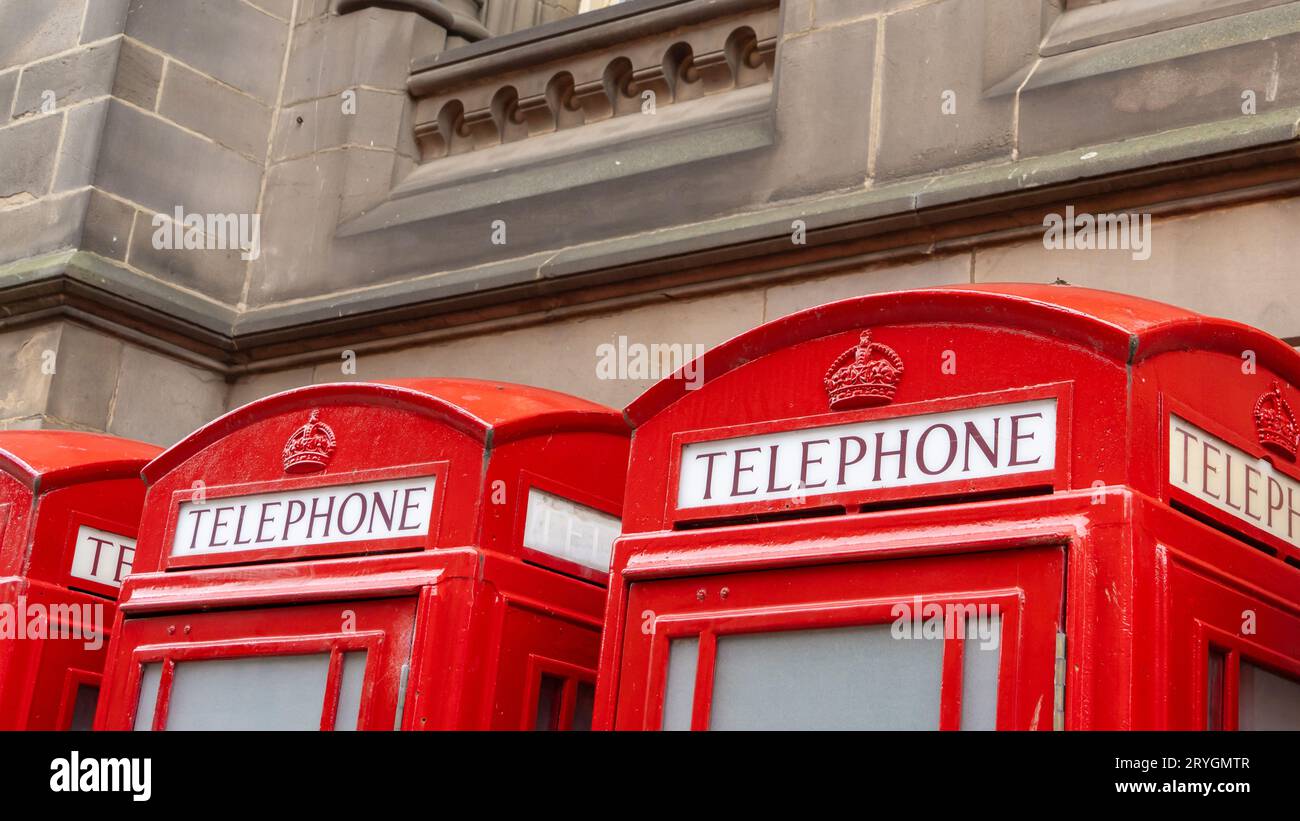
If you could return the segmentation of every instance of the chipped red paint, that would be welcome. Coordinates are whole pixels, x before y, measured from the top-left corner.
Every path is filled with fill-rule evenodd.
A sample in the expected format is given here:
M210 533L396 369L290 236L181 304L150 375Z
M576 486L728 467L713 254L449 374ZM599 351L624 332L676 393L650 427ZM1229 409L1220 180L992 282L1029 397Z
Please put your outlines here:
M1239 664L1246 659L1293 680L1300 677L1300 529L1291 540L1277 518L1271 531L1260 517L1289 515L1259 469L1246 487L1248 498L1215 505L1212 470L1203 488L1174 487L1171 471L1171 415L1298 481L1296 464L1261 447L1256 431L1255 403L1277 380L1280 402L1300 401L1300 356L1290 346L1254 328L1138 298L1073 287L989 284L886 293L833 302L765 324L707 351L698 363L705 383L695 391L676 378L656 383L624 411L635 427L623 537L616 543L597 698L597 727L657 730L663 715L669 644L674 637L699 637L690 725L705 729L711 722L717 642L732 633L889 621L880 604L913 598L974 603L1004 600L1019 630L1002 661L996 724L1003 729L1236 727L1232 708L1212 717L1206 676L1211 650L1227 659L1225 691L1231 699ZM879 425L924 414L1045 398L1056 402L1056 460L1049 471L972 475L935 484L825 488L749 500L733 495L724 504L685 506L679 476L687 444L800 431L803 468L818 468L835 450L809 451L810 431L844 424ZM827 370L860 344L865 332L907 366L887 405L828 413ZM960 726L960 642L945 648L939 727ZM788 485L755 469L764 447L755 444L728 486L747 494ZM1056 633L1065 633L1064 681L1057 680ZM1253 625L1243 630L1243 612L1254 613Z

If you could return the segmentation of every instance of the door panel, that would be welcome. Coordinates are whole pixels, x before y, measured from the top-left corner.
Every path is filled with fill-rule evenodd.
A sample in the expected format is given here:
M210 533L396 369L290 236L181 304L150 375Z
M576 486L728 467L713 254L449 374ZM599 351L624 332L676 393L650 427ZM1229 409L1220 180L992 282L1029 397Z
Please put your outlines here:
M1293 604L1242 586L1235 579L1211 577L1174 559L1169 566L1171 645L1169 673L1168 726L1173 729L1253 730L1300 730L1300 618Z
M122 646L132 661L119 697L123 708L111 711L112 728L195 730L232 729L301 730L393 729L399 719L410 658L416 605L414 598L406 598L130 619L123 625Z
M1047 729L1053 727L1056 635L1060 629L1064 551L1061 547L1037 547L983 553L785 569L637 583L631 586L615 727L630 729Z

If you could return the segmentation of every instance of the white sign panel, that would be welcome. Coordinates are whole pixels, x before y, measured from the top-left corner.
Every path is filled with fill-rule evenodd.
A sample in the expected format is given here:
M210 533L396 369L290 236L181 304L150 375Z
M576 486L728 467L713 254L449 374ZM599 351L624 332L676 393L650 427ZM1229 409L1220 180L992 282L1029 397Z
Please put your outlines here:
M435 477L415 478L306 489L183 503L179 509L171 556L185 556L425 536L429 533L435 490Z
M524 546L603 572L609 572L613 543L621 531L621 522L617 517L535 488L529 488L525 522Z
M1265 460L1254 457L1182 419L1171 414L1169 421L1169 483L1231 516L1266 531L1288 543L1300 546L1300 483L1276 470Z
M70 574L75 577L120 588L123 579L131 572L136 545L135 540L116 534L83 525L77 531Z
M1055 398L945 412L784 431L690 444L682 448L677 502L679 509L724 505L997 477L1050 470L1055 466L1057 423Z

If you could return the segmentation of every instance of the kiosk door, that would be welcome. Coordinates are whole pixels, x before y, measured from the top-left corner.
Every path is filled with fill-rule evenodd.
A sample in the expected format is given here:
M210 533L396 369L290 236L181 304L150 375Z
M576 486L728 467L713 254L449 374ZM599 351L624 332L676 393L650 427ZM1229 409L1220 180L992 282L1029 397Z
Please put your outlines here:
M618 728L725 729L1051 729L1054 723L1057 633L1062 629L1063 547L1048 546L924 558L909 558L652 581L631 585L621 686L615 723Z
M1171 590L1171 620L1175 637L1171 655L1171 678L1199 697L1170 701L1172 729L1240 730L1300 730L1300 617L1293 606L1281 599L1242 588L1237 580L1211 578L1182 563L1179 552L1173 550L1168 577Z
M278 607L260 610L183 614L125 620L122 633L123 659L130 657L133 671L126 679L128 691L136 693L134 718L127 721L137 730L320 730L393 729L400 716L409 669L416 605L414 597Z

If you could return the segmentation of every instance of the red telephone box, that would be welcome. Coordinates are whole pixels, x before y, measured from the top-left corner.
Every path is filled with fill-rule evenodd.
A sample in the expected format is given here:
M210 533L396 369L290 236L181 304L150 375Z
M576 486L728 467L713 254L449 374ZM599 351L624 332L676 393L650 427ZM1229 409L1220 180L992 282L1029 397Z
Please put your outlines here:
M139 470L161 450L148 444L105 435L66 431L0 431L0 729L91 729L119 586L131 568L144 489Z
M628 479L639 491L625 508L623 537L616 543L597 706L597 726L632 729L839 728L1300 728L1300 472L1297 462L1300 356L1286 344L1256 329L1142 299L1071 287L996 284L887 293L831 303L763 325L704 354L698 391L676 378L657 383L625 411L635 428Z
M619 529L629 430L619 412L577 398L537 388L475 380L419 379L390 382L325 384L293 390L248 404L200 429L145 467L147 491L135 571L124 587L100 717L108 729L562 729L589 727L610 549Z

